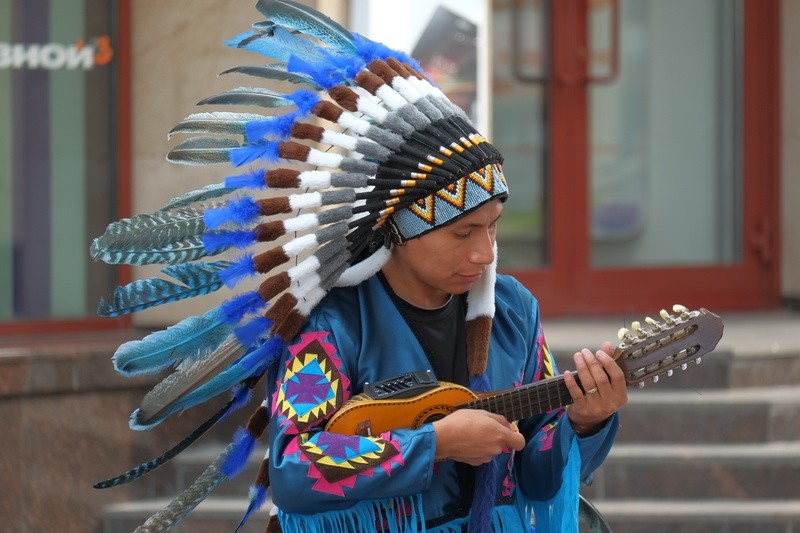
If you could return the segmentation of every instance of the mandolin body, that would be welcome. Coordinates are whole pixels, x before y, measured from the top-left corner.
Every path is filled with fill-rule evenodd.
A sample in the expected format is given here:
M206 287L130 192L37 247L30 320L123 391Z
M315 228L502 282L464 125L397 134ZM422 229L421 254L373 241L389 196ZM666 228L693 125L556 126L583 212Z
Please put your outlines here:
M369 436L400 428L415 429L427 422L439 419L453 412L460 405L474 400L478 397L467 388L443 381L439 387L410 398L375 400L363 394L352 397L334 414L324 427L326 431L342 434Z

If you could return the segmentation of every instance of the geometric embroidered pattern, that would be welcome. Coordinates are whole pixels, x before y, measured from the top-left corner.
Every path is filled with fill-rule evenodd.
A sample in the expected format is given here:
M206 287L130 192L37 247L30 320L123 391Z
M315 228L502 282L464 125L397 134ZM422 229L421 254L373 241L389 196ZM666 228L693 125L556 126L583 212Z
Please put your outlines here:
M343 487L353 488L358 475L373 476L375 467L381 467L388 476L393 464L403 464L399 442L391 440L390 433L385 433L379 438L344 435L326 432L318 432L306 439L304 434L299 437L302 452L310 462L308 476L317 480L312 489L344 497Z
M287 362L285 374L275 392L273 404L276 413L280 415L282 424L288 426L286 430L288 434L299 434L319 424L348 399L349 379L340 373L341 360L335 356L336 350L332 344L324 341L328 332L313 332L302 334L298 343L287 347L294 356Z
M460 216L490 199L508 191L508 187L500 165L496 164L490 164L467 175L458 179L446 187L418 200L403 210L398 211L394 215L396 224L404 238L419 236Z

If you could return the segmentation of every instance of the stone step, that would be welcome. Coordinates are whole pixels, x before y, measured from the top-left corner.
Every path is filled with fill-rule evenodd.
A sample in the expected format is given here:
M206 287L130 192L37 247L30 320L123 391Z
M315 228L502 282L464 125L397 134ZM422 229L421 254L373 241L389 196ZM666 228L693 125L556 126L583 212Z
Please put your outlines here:
M788 533L800 531L800 500L765 501L709 500L700 501L687 499L671 500L658 500L654 499L637 501L593 500L593 502L609 523L614 533Z
M621 415L622 423L617 442L703 443L717 442L728 443L749 443L800 440L800 387L747 388L726 390L675 390L658 388L659 384L629 392L629 403L622 408Z
M595 473L592 485L584 489L585 495L594 501L622 499L630 500L664 498L722 499L748 501L757 500L779 500L800 498L800 441L759 444L674 445L661 446L650 444L616 444L604 463Z
M247 508L247 498L225 498L213 497L205 500L175 527L171 529L171 533L230 533L236 529ZM158 499L115 504L106 507L103 518L102 533L129 533L145 522L152 515L170 503L169 499ZM248 521L238 532L242 533L263 533L268 520L268 511L272 504L268 500L261 509L253 514Z

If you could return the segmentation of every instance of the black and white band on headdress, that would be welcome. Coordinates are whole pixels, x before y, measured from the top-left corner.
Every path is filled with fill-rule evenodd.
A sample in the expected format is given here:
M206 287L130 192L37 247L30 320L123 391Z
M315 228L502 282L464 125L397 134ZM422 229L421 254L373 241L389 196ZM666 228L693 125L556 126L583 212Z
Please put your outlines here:
M226 392L235 391L223 414L238 407L247 390L276 363L286 344L296 335L313 309L333 286L357 284L375 274L391 256L388 224L402 240L412 239L451 222L492 199L508 195L500 153L474 129L466 115L446 97L408 56L352 33L325 16L290 0L259 0L257 7L267 19L227 44L270 57L271 63L227 70L259 80L290 82L297 87L288 94L261 87L243 87L207 98L199 104L227 106L228 110L191 114L169 133L190 136L168 152L170 162L191 165L229 164L236 168L249 167L216 184L183 194L155 213L138 215L112 223L91 245L92 258L112 264L165 264L164 277L139 280L117 289L108 301L102 300L99 311L103 316L116 316L212 292L224 285L235 289L245 277L263 278L255 290L244 291L210 311L121 346L113 357L116 369L129 376L175 368L145 399L130 419L134 429L152 428L170 415ZM470 374L474 378L483 374L494 306L494 267L469 299ZM132 479L167 460L162 458L104 483L108 487ZM247 427L254 439L263 431L266 409ZM266 114L235 112L237 106L258 107ZM223 465L211 479L235 473ZM233 250L235 259L206 260Z

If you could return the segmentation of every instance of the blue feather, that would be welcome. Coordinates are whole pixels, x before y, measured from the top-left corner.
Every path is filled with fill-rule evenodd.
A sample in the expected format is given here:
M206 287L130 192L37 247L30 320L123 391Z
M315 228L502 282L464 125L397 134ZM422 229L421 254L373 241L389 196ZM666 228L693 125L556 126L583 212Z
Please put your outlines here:
M234 324L238 324L245 315L254 313L260 310L267 304L257 291L251 291L239 295L225 302L220 306L221 312L226 322ZM246 346L250 345L241 343Z
M266 500L267 496L267 487L254 485L250 487L249 496L249 503L246 511L234 533L237 533L248 520L252 514L254 512L262 507Z
M279 158L279 154L278 150L279 146L278 142L270 141L265 141L254 144L246 145L231 149L229 153L229 159L232 164L237 167L247 163L250 163L259 159L264 159L270 163L276 163Z
M266 188L265 175L265 169L259 169L243 174L225 177L225 186L235 189L240 189L244 188L253 189L261 189Z
M317 103L319 103L321 99L318 92L305 89L299 89L291 93L286 95L286 98L292 101L297 107L299 116L306 117Z
M222 343L232 331L234 326L223 321L219 308L215 308L199 317L189 317L166 329L152 333L140 340L126 342L119 347L113 357L115 368L124 375L131 376L159 371L205 351L211 351Z
M121 287L116 288L110 302L102 298L97 312L99 316L110 317L123 315L164 304L214 292L222 286L222 281L219 277L218 271L229 267L232 263L225 261L219 261L210 263L187 263L164 268L161 272L179 281L182 285L177 284L161 278L152 278L144 280L138 280Z
M110 264L144 265L151 264L174 264L192 261L203 258L210 253L204 248L201 236L195 236L172 244L156 250L143 250L113 251L105 250L98 246L96 239L90 248L90 252L93 259Z
M208 232L203 235L203 244L207 250L217 253L232 247L237 248L246 248L256 242L256 232L247 230L237 230L235 231L228 231Z
M367 64L376 59L385 60L389 58L394 58L401 62L407 63L413 66L419 73L423 73L421 66L417 61L404 52L392 49L381 43L370 40L358 34L354 34L353 42L357 53L362 59Z
M265 336L273 324L271 320L263 316L260 316L253 319L238 327L233 331L239 341L245 346L253 346Z
M257 120L251 121L245 124L245 134L248 141L252 142L257 141L267 136L271 136L276 139L286 139L290 137L292 128L299 116L296 112L281 116L271 117L264 120Z
M312 78L320 85L327 90L339 84L346 82L347 78L344 73L336 69L329 63L325 61L320 61L312 62L296 56L292 56L287 63L287 68L290 72L303 74Z
M234 287L243 278L253 276L257 273L256 272L253 262L253 253L247 253L230 266L219 273L220 277L225 285L230 288Z
M230 201L223 207L207 210L204 214L204 218L205 226L210 229L215 229L221 226L229 223L237 225L249 224L259 217L261 208L251 196L244 196Z
M221 468L223 473L229 478L233 478L243 470L246 466L249 458L255 446L256 440L245 428L239 427L235 434L232 442L233 446L226 455Z
M190 204L220 197L226 195L236 189L227 184L211 184L196 190L188 192L178 197L171 199L168 204L160 210L169 210L190 205Z
M287 0L259 0L256 7L266 18L280 25L300 32L313 37L321 41L340 53L354 52L353 34L342 26L323 14L298 3Z

